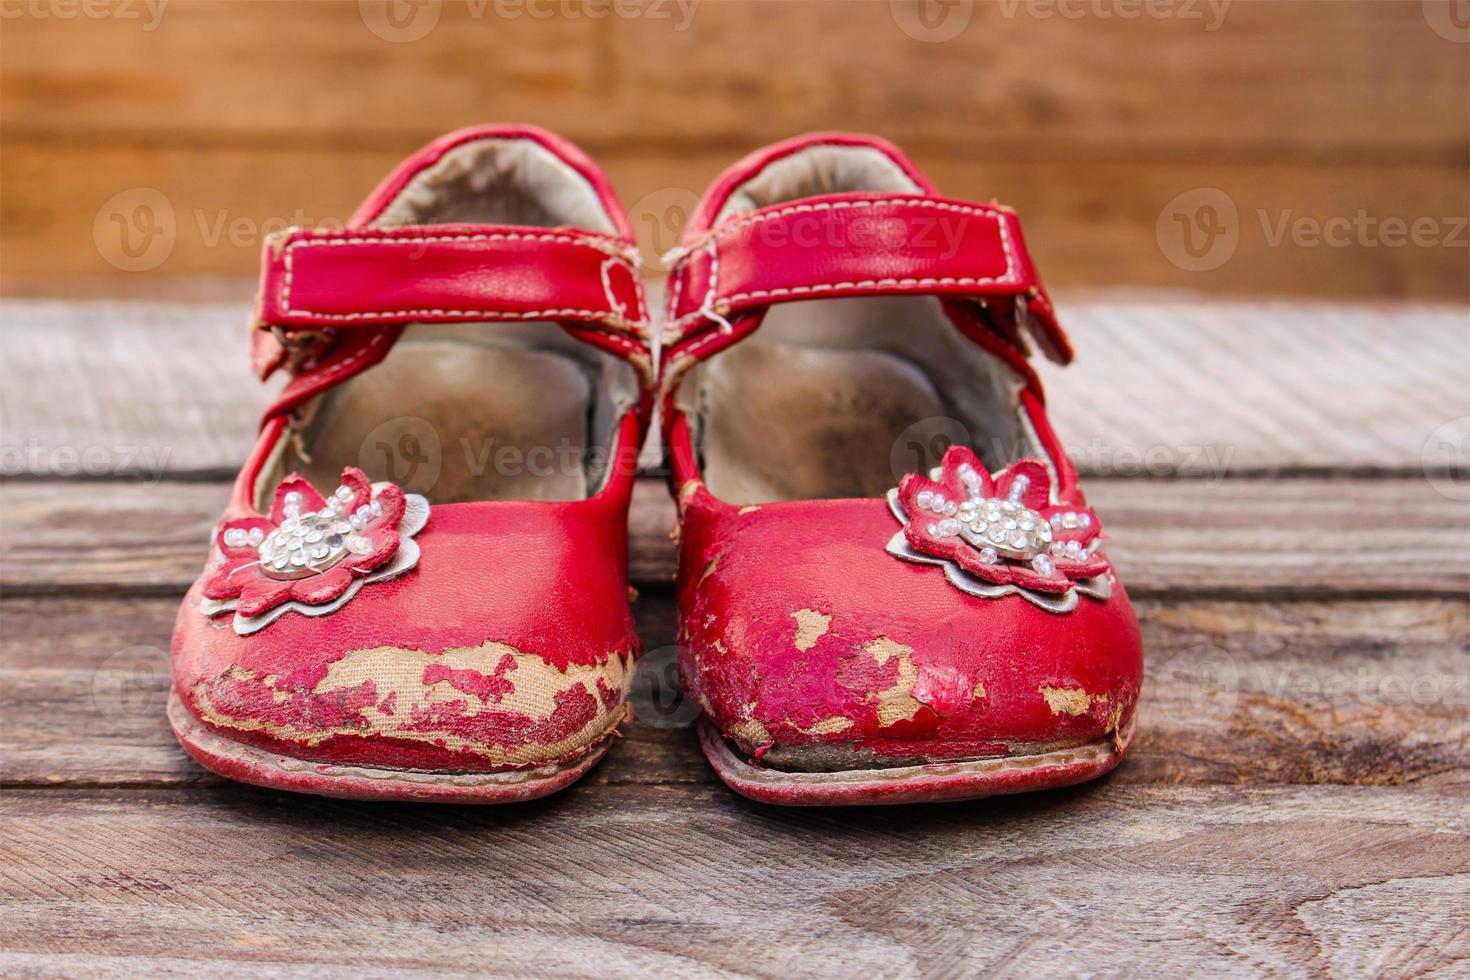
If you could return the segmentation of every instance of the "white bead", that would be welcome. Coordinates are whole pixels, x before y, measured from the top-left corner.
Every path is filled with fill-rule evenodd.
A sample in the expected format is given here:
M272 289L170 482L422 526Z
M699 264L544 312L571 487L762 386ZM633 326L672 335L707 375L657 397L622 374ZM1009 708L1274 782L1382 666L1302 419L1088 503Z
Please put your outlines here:
M980 550L979 555L980 559L984 564L991 565L998 564L1000 560L998 552L994 547L986 546Z
M1065 546L1060 542L1053 542L1048 549L1051 556L1055 558L1063 557L1066 552Z
M1090 514L1083 512L1077 515L1079 526L1085 528L1091 525L1091 520Z
M919 507L927 509L932 505L934 498L934 494L929 491L921 491L916 498L916 502Z
M231 528L226 531L223 538L225 545L232 547L240 547L245 545L248 540L247 532L239 528Z
M1055 566L1051 557L1043 554L1035 557L1032 561L1032 567L1039 573L1046 576L1052 575L1055 571Z
M303 498L301 493L297 491L289 491L284 498L284 504L289 505L298 505L302 502Z
M247 537L249 544L258 546L264 539L265 535L263 529L259 527L254 527L249 530Z
M367 522L364 518L357 514L354 514L351 518L349 523L352 529L360 531L365 527Z
M344 485L339 485L334 492L334 497L346 502L351 501L354 496L353 491L348 487Z
M348 550L356 554L365 554L372 551L372 544L370 540L360 535L352 535L347 538L346 542L346 546Z

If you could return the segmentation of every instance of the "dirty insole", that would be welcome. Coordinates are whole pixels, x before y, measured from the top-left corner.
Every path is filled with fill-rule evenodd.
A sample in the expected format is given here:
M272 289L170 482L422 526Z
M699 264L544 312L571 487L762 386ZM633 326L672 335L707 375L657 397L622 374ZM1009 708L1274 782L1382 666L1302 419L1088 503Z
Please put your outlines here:
M915 422L944 415L943 404L932 381L910 361L874 349L839 349L766 342L753 338L708 363L700 393L700 409L703 419L702 445L706 483L720 499L741 504L786 500L881 496L898 481L891 462L896 441Z
M358 465L374 480L388 480L439 503L493 499L571 500L586 497L587 483L583 460L588 437L591 385L583 370L570 357L547 350L503 348L440 340L416 342L405 338L396 345L390 358L330 393L311 424L305 442L311 462L294 464L320 489L330 490L345 465Z

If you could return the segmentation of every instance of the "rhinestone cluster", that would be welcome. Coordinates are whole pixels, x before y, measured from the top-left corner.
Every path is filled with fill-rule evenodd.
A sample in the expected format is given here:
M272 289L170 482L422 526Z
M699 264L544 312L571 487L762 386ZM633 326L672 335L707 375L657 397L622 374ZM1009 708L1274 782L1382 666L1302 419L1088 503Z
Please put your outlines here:
M260 529L252 529L247 536L250 544L257 544L261 568L270 578L290 580L321 573L338 564L350 554L366 554L372 551L373 544L360 533L369 522L382 514L381 504L375 500L347 514L354 495L349 487L339 486L320 511L301 513L302 495L294 491L287 494L283 501L283 522L261 541L254 538Z
M1051 575L1055 570L1054 563L1046 553L1050 545L1053 549L1053 526L1039 513L1024 506L1020 501L1030 483L1027 477L1020 474L1014 479L1005 498L985 498L977 471L967 463L957 470L968 491L967 498L958 502L950 500L942 493L922 491L915 498L918 506L941 518L927 526L929 534L938 538L959 536L976 548L983 563L996 564L1002 559L1029 561L1040 574Z

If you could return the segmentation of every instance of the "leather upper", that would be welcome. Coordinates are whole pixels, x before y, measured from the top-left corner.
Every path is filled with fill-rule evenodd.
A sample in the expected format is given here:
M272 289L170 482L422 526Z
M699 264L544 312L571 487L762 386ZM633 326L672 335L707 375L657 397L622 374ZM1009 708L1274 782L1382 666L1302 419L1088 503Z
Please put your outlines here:
M604 176L579 150L531 127L484 127L448 135L406 160L370 197L345 229L293 229L266 242L252 360L262 377L285 366L293 375L263 419L259 441L236 483L204 573L180 608L172 647L175 688L189 711L217 734L298 759L451 772L517 769L572 760L611 734L623 718L638 643L628 603L627 512L651 405L646 312L630 227ZM370 498L350 470L338 495L349 503L331 513L324 532L340 552L360 545L365 558L343 562L331 588L302 579L271 595L272 582L259 578L273 539L305 560L329 551L278 504L269 515L255 510L263 475L286 440L296 412L311 399L382 362L410 324L453 322L493 332L505 320L541 320L634 365L642 395L612 426L611 451L602 484L584 499L555 502L505 500L444 503L427 494L427 520L374 531L378 501L391 501L394 521L403 507L396 487ZM375 223L420 174L476 141L531 142L597 196L612 230L462 224L378 227ZM332 503L333 488L288 483L299 499ZM244 592L228 587L236 565L259 580Z
M743 506L720 500L703 482L694 424L674 396L694 366L754 334L772 305L839 296L936 295L954 329L1002 363L1020 383L1017 409L1047 457L1033 465L1057 529L1087 507L1073 467L1046 418L1042 388L1028 362L1027 335L1052 357L1065 362L1072 354L1027 252L1017 217L1007 208L944 199L902 153L881 139L845 134L818 134L775 145L747 157L715 182L671 259L661 400L681 516L679 575L681 670L686 689L720 730L752 759L781 769L853 769L1039 752L1110 739L1121 745L1131 727L1142 675L1141 640L1131 604L1111 568L1074 543L1078 575L1108 569L1096 585L1108 598L1083 595L1069 612L1048 611L1046 598L988 584L938 559L898 547L916 562L895 558L895 499L799 500ZM855 147L884 156L915 188L907 193L834 192L750 210L729 207L734 194L788 157L825 145ZM941 500L935 516L907 515L936 534L948 534ZM1017 582L1047 577L1018 565ZM977 562L998 561L977 551L967 553Z

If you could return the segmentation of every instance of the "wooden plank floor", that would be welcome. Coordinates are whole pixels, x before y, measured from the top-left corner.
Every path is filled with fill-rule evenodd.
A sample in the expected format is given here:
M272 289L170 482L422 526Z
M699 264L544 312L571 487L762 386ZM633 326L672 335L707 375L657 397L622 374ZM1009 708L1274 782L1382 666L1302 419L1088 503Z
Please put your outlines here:
M1079 456L1142 618L1148 669L1135 751L1115 774L1093 785L1017 798L893 809L783 810L743 801L713 779L672 696L671 507L655 479L640 487L632 528L639 628L647 649L637 699L640 719L588 779L553 799L489 809L335 802L232 785L195 766L174 743L163 717L171 621L263 398L244 372L240 308L67 302L0 303L4 481L0 502L0 973L218 975L445 973L617 975L663 971L676 975L1159 973L1450 976L1470 971L1470 501L1462 460L1439 450L1470 435L1463 350L1465 311L1438 307L1294 306L1125 297L1063 304L1084 355L1077 369L1048 376L1060 428ZM1118 462L1158 447L1158 465L1124 472ZM1389 520L1399 529L1385 550L1373 527Z

